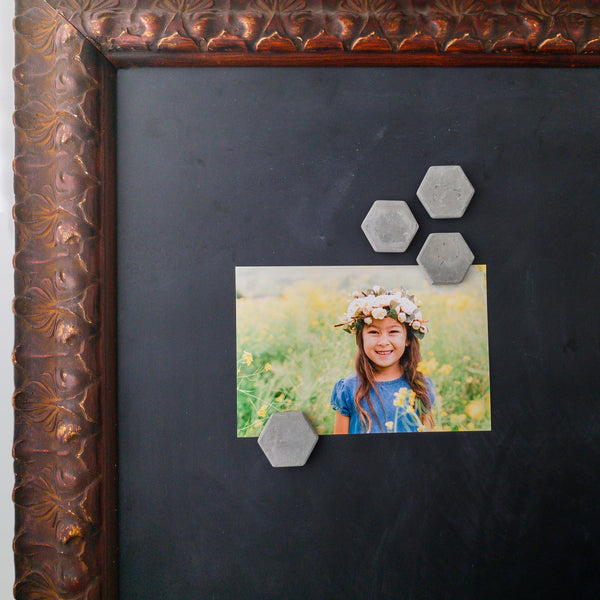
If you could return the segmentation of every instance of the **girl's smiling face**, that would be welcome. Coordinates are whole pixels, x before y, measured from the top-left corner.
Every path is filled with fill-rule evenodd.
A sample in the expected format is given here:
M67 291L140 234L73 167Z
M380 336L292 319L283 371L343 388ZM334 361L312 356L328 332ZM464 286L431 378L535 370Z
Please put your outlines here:
M403 355L408 344L405 326L397 321L389 317L382 319L374 319L370 325L364 325L361 333L364 351L374 366L378 380L390 380L402 376L402 370L398 361Z

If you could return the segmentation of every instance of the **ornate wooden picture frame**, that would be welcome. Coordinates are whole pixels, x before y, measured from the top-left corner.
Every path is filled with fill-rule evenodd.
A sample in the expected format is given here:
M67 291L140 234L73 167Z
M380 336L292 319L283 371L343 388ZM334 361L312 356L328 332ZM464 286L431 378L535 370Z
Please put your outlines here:
M180 66L321 65L455 66L460 65L600 66L600 1L511 0L16 0L16 100L15 219L16 223L15 286L15 474L16 533L15 538L16 598L117 599L115 312L115 243L114 100L116 68L140 65Z

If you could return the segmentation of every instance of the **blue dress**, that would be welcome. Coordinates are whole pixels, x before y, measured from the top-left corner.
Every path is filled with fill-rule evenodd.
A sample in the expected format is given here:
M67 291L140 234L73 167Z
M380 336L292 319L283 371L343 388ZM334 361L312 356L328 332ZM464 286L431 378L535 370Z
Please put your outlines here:
M410 386L403 376L394 380L376 382L381 402L373 390L370 391L370 398L382 428L379 425L376 418L372 418L371 433L402 432L412 432L417 431L421 424L415 411L411 409L407 393L400 394L399 398L403 400L400 406L393 405L396 395L401 389L410 390ZM366 433L362 425L354 403L354 396L359 383L359 379L356 373L336 382L331 397L331 407L341 414L350 418L349 433ZM431 379L426 378L427 389L433 407L436 395L436 389ZM368 405L364 399L362 406L368 411Z

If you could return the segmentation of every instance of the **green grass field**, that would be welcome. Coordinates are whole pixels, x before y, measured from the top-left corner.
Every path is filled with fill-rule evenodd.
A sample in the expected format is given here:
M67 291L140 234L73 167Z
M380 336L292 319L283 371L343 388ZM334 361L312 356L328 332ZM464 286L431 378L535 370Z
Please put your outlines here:
M349 287L348 277L299 277L284 284L276 281L262 287L268 292L261 296L255 289L245 294L244 271L238 277L237 322L237 423L239 436L257 436L272 413L284 410L302 410L308 415L320 435L333 433L334 412L328 403L335 381L353 372L355 349L354 337L333 326L346 309L350 292L365 286ZM485 267L471 267L465 282L459 286L429 286L424 282L419 283L419 289L411 288L423 301L422 311L431 330L420 343L423 357L420 370L435 381L438 393L434 413L437 431L491 430L489 371L485 285ZM380 273L380 282L391 268ZM395 267L395 269L417 269L417 267Z

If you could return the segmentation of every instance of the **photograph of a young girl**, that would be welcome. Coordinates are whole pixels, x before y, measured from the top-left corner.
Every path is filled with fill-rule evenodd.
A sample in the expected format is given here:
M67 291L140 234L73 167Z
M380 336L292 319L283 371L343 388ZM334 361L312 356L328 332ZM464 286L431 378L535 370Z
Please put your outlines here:
M434 426L432 411L436 396L435 386L430 378L426 378L418 368L422 360L419 342L427 331L427 326L419 306L421 301L403 289L386 291L378 285L365 291L355 291L340 325L347 333L354 334L357 348L355 363L355 373L340 380L335 384L331 399L332 408L336 411L334 426L334 434L401 432L431 430Z
M462 284L431 286L418 266L336 267L237 267L236 274L237 375L237 436L258 436L273 412L303 410L319 434L390 433L491 430L485 265L471 266Z

